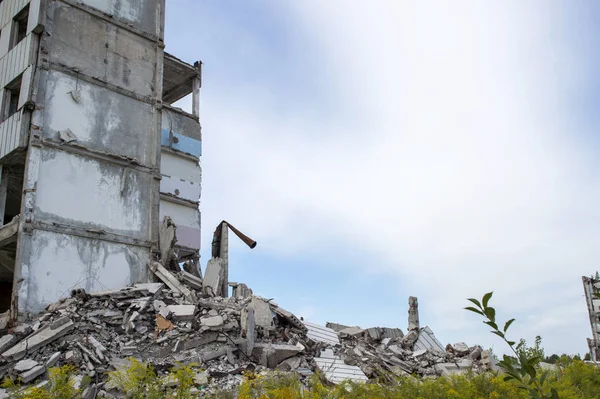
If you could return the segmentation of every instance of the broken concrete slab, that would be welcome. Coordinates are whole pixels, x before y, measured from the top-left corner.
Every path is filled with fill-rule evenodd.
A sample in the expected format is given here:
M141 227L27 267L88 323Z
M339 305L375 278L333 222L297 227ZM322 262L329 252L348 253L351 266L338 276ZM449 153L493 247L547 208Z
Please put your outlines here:
M224 324L224 320L222 316L218 315L217 316L213 316L205 317L201 318L200 321L201 325L209 327L218 327L223 325Z
M205 294L213 296L222 296L222 292L225 269L224 261L220 258L211 258L207 264L206 270L203 282L203 289Z
M203 280L200 278L192 274L182 270L179 274L179 276L180 280L184 282L192 288L193 288L200 291L203 287Z
M58 362L62 354L61 352L54 352L56 353L52 354L50 358L46 361L45 366L46 368L50 368L55 366Z
M0 314L0 331L5 330L8 326L8 325L10 318L10 312L8 311L5 312Z
M453 346L453 351L456 355L460 356L464 356L469 354L470 350L469 351L469 347L466 343L462 342L458 342L460 343L455 343Z
M8 334L1 337L0 338L0 354L3 354L2 353L16 344L18 340L16 336L12 334Z
M39 365L40 364L36 361L32 359L23 359L16 363L15 367L14 365L14 370L18 372L23 372L28 371L35 367Z
M155 295L159 294L164 287L164 283L140 283L134 285L134 288L141 290L147 290L150 294Z
M175 224L169 216L165 216L159 228L159 238L160 260L163 266L170 268L171 263L174 257L174 248L176 244L177 240L176 233L176 228Z
M348 327L343 329L342 329L338 332L339 336L343 338L350 337L356 337L360 336L364 334L364 330L358 327Z
M288 323L293 326L301 330L305 334L308 332L307 328L302 321L298 319L295 315L288 311L282 308L271 303L271 310L279 317L283 319Z
M252 356L257 359L260 364L266 367L273 369L284 360L294 356L301 352L300 348L294 345L264 343L263 343L256 343L252 352Z
M346 380L350 380L356 382L364 382L368 380L367 376L363 372L359 367L345 364L338 356L335 356L332 350L328 349L321 352L321 356L313 359L317 366L325 376L328 381L335 384L338 384Z
M28 353L30 353L47 344L65 335L75 327L74 323L68 317L64 317L47 326L40 329L32 335L6 351L2 355L4 358L16 360L23 358Z
M414 345L414 350L426 349L440 353L445 353L445 349L439 341L435 336L432 330L427 326L422 328L421 327L418 338Z
M264 299L257 297L253 297L248 307L254 310L255 326L261 328L265 331L269 331L274 329L274 316L270 306Z
M162 281L172 290L180 293L186 298L191 298L191 292L185 285L178 281L176 277L170 272L161 264L154 261L152 261L147 264L149 269Z
M337 333L332 329L308 322L305 321L304 324L308 330L306 334L307 338L308 338L316 342L321 342L330 345L339 345L340 341Z
M172 313L173 320L178 321L193 320L196 309L196 305L167 305L167 310Z
M246 323L245 334L247 341L247 349L248 353L252 353L255 344L256 334L255 322L254 309L251 308L247 310L247 319Z
M339 333L341 330L346 329L351 327L352 326L348 326L337 323L330 322L326 322L326 327L330 328Z
M281 371L288 372L289 372L297 370L300 366L302 362L302 358L298 356L297 356L286 359L277 365L276 369Z
M26 384L34 380L38 377L45 373L45 367L42 365L38 365L30 370L21 374L20 375L20 379L22 383Z

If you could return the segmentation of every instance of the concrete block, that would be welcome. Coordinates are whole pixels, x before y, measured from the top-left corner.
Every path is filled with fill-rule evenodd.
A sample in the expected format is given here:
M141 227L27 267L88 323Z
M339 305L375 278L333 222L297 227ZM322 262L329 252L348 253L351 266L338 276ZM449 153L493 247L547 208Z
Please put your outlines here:
M253 297L248 307L254 310L255 322L256 327L259 327L267 331L273 330L275 328L274 323L274 316L269 304L264 300L258 297Z
M338 333L341 338L352 337L357 337L363 334L364 330L358 327L349 327L339 331Z
M3 335L0 339L0 354L2 353L16 344L18 340L16 336L11 334Z
M196 306L194 305L170 305L166 308L173 314L173 320L179 321L192 320L194 317Z
M205 293L209 295L216 296L222 296L222 283L224 278L225 268L224 261L220 258L211 258L207 264L206 270L203 282L203 288Z
M36 361L32 359L23 359L16 363L15 367L14 365L14 370L18 372L23 372L28 371L35 367L39 365L40 364Z
M10 317L9 311L3 312L5 313L0 314L0 330L4 330L7 328Z
M266 367L273 369L283 361L300 353L300 349L294 345L293 345L262 343L256 343L252 353L252 356L257 359L260 364Z
M2 354L3 357L12 360L17 360L23 358L28 353L30 353L48 344L65 335L75 327L74 323L67 317L63 317L50 325L40 329L35 333Z
M203 386L208 384L209 380L209 376L208 372L198 372L194 377L194 383L197 385Z
M45 366L48 368L54 367L58 362L62 353L60 352L55 352L46 362Z
M45 373L45 368L43 365L39 365L20 375L21 381L22 383L26 384L32 381L36 378L40 376Z
M138 284L135 284L134 287L139 289L146 290L152 295L156 295L160 293L164 287L164 283L142 283Z
M470 351L468 346L467 344L463 342L458 342L460 343L455 343L453 346L453 350L456 355L459 356L464 356L468 355Z
M218 327L223 325L224 324L224 320L222 316L218 315L216 316L212 316L201 318L200 321L203 326L212 327Z

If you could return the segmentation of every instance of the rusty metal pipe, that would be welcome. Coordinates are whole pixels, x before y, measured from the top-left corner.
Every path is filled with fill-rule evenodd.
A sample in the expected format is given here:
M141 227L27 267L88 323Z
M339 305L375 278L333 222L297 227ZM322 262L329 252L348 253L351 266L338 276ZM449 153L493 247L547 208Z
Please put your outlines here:
M227 221L223 220L217 227L213 233L212 250L212 257L215 258L220 257L221 237L222 225L225 223L242 241L252 249L256 247L257 243L256 241L247 236L242 233Z

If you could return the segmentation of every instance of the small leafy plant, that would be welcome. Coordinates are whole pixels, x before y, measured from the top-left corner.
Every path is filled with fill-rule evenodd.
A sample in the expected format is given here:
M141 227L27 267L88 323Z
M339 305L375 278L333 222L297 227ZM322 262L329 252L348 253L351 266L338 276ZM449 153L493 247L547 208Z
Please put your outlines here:
M518 344L514 341L508 339L506 335L509 328L516 319L513 318L505 322L501 330L496 319L496 310L488 304L494 292L489 292L484 295L480 301L473 298L468 298L476 307L471 306L464 308L485 318L484 324L488 325L492 329L492 333L502 338L509 347L515 356L504 355L502 359L497 364L506 374L504 381L514 380L519 388L528 392L531 399L559 399L559 396L555 388L549 386L547 379L549 370L538 373L537 367L541 360L538 353L529 351L521 350L525 343L523 339Z

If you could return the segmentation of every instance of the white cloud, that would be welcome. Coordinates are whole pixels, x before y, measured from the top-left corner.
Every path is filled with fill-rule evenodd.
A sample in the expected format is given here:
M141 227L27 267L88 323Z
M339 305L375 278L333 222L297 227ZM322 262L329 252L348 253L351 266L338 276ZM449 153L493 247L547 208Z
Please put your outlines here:
M539 11L517 1L511 3L471 2L353 2L308 0L288 3L304 39L310 43L308 56L331 73L314 77L331 90L339 106L329 118L316 117L307 112L276 114L270 107L278 102L265 87L246 87L236 93L203 93L204 157L204 205L215 211L203 217L205 247L222 214L269 250L294 255L336 239L384 260L368 266L370 271L388 274L413 286L413 293L397 293L401 297L416 293L437 334L489 345L496 341L486 336L484 326L461 309L467 296L476 296L494 288L501 316L521 315L514 327L531 341L538 332L548 341L549 351L584 351L589 332L579 275L594 273L600 249L598 174L589 172L588 151L572 138L568 116L561 109L565 93L584 84L574 72L580 67L565 43L548 42L553 16L541 2Z

